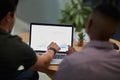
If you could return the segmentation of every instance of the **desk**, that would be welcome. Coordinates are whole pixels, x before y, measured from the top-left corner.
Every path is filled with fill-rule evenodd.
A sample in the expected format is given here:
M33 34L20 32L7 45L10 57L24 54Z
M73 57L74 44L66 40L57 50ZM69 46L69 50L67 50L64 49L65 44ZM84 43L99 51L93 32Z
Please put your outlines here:
M53 65L51 65L48 67L48 71L45 73L53 80L54 80L54 75L57 70L58 70L58 66L56 65L57 66ZM24 42L28 42L29 40L29 34L27 33L22 33L18 35L18 36L22 38ZM82 47L78 47L76 44L76 42L72 42L74 43L74 46L73 47L78 51L79 51L83 48ZM110 41L116 43L119 47L119 52L120 50L120 42L112 39L110 39ZM84 43L85 46L87 43Z

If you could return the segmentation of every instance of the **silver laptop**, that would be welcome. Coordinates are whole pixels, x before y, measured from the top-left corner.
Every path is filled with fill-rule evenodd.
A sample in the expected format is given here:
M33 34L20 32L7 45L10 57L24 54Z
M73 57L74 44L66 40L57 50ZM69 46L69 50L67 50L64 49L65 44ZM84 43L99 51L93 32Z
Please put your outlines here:
M29 44L32 49L33 47L33 50L37 53L35 54L40 54L40 55L44 54L45 51L47 51L47 47L51 42L55 42L60 46L61 50L57 53L56 54L51 62L51 64L60 64L66 54L65 52L68 50L68 45L72 46L73 42L73 27L72 25L68 25L54 24L38 23L31 23L30 26L30 35Z

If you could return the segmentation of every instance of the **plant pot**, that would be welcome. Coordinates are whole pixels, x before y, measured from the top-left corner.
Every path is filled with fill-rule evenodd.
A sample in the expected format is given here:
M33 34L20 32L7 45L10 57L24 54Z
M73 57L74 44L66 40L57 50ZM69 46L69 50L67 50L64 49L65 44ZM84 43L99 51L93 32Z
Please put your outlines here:
M82 47L84 43L84 41L85 40L81 39L79 40L77 45L80 47Z

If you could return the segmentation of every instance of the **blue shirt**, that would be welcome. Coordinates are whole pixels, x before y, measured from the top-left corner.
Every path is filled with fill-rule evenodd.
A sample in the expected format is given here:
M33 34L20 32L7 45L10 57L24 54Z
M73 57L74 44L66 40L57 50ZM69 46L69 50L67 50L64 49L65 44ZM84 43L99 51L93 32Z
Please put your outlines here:
M120 80L120 53L114 49L113 44L109 42L105 41L107 42L97 41L92 41L86 45L81 52L75 53L64 58L64 59L60 65L58 72L56 73L55 80Z

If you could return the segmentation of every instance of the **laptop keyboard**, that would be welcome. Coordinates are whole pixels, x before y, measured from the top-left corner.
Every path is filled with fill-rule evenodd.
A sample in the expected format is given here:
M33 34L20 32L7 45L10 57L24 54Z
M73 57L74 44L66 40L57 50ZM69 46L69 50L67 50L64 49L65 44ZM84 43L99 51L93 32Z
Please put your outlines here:
M55 54L54 59L62 59L66 56L64 55L56 55Z
M53 58L54 59L63 59L66 55L67 54L57 53L56 54ZM36 54L40 54L41 56L41 52L36 52Z

